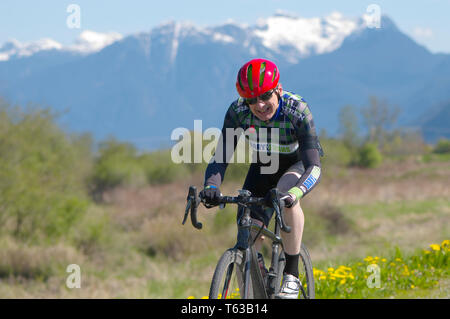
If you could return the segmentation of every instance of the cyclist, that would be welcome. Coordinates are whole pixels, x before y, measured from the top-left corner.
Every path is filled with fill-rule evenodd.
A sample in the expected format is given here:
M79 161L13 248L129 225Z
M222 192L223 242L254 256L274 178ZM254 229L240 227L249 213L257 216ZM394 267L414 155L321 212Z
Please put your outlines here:
M250 190L253 196L265 197L271 188L277 187L285 204L285 216L286 224L291 226L291 233L282 232L286 261L281 289L278 298L298 298L300 286L298 264L305 217L298 201L311 191L319 182L321 174L320 157L323 153L315 128L312 115L309 106L301 96L284 90L280 82L280 72L274 63L266 59L254 59L242 65L237 76L236 87L240 97L231 104L226 113L220 139L214 155L206 169L204 187L202 191L206 207L210 208L217 205L217 199L222 195L219 188L223 180L227 166L233 153L228 150L235 150L239 136L230 137L227 133L227 129L236 132L244 132L257 158L252 161L242 189ZM278 156L278 170L272 174L263 173L262 168L267 167L267 162L263 162L261 153L272 156ZM251 217L257 219L262 217L264 225L268 226L273 210L260 210L258 215L252 210ZM242 213L242 209L238 209L238 220Z

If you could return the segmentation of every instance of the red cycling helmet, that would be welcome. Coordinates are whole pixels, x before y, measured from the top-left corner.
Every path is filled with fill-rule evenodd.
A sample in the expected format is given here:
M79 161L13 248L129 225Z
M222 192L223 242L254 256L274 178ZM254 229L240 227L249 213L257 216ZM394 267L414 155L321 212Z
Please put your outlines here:
M271 61L264 59L253 59L242 66L239 71L237 76L236 87L240 96L244 98L254 98L276 87L279 81L280 75L277 66Z

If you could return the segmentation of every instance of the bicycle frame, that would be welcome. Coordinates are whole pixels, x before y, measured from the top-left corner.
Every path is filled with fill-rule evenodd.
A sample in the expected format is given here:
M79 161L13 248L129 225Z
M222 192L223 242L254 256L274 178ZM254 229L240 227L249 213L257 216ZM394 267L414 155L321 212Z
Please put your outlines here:
M274 233L262 225L262 226L253 223L250 214L250 208L245 207L244 212L238 223L238 239L235 247L239 249L245 250L245 265L243 277L244 281L244 293L243 298L247 300L250 296L250 282L252 283L253 297L259 299L271 298L275 293L275 285L277 277L279 264L279 250L280 244L283 248L283 242L280 234L281 228L277 219L275 219L275 224ZM257 252L254 247L254 243L260 235L264 235L272 241L272 249L271 264L269 269L267 287L264 283L264 280L261 273L257 257ZM256 232L254 240L251 235L251 231Z

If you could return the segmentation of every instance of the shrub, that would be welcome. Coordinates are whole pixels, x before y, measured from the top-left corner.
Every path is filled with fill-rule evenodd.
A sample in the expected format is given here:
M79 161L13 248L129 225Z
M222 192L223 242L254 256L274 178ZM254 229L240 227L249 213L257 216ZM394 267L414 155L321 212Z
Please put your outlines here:
M440 139L436 145L433 150L433 153L442 154L446 153L450 153L450 140L442 138L443 139Z
M139 157L139 162L145 173L147 184L162 184L172 182L180 179L189 175L191 170L187 164L177 164L172 162L170 151L158 151L150 153L144 154Z
M322 138L321 143L324 150L324 157L320 159L324 166L348 166L351 162L354 156L351 149L348 148L343 141L327 138Z
M80 219L77 222L67 234L68 240L71 243L78 249L87 255L91 255L100 251L103 246L111 242L112 236L112 225L109 217L106 211L95 205L91 205L89 208L87 213Z
M29 107L26 111L20 107L12 107L4 101L0 99L0 200L2 207L0 218L0 231L25 240L47 237L53 238L58 237L69 229L84 212L89 204L88 200L85 195L86 189L86 181L89 174L90 148L89 139L70 136L62 131L55 123L55 116L47 110Z
M28 279L38 279L45 280L54 275L58 275L65 272L67 265L74 263L80 264L84 261L84 257L80 254L72 247L59 244L52 246L37 246L20 243L9 237L5 237L0 240L0 244L2 248L0 251L0 278L5 277L20 277Z
M374 168L380 165L382 161L382 156L377 147L376 144L370 143L366 143L366 144L362 146L358 153L357 165L358 165L365 168Z
M137 185L139 186L145 183L145 173L143 167L139 164L136 148L131 144L117 141L113 137L99 144L99 154L95 161L93 174L91 179L93 186L94 194L102 193L107 190L122 185Z

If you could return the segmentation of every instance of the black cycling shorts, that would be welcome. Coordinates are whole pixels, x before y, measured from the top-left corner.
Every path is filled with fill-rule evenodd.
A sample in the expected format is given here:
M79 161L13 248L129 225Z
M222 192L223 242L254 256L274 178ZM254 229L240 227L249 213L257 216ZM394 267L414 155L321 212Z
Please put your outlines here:
M280 192L286 192L290 189L295 186L299 178L291 174L284 176L283 175L288 172L295 172L301 175L304 173L305 169L302 161L298 161L291 165L282 164L276 174L261 174L261 165L256 163L251 164L242 189L249 190L253 196L260 197L265 197L269 190L275 187L277 187ZM252 207L251 212L251 217L262 221L267 227L273 214L273 209L262 209L262 207ZM238 209L237 220L243 215L243 209Z

